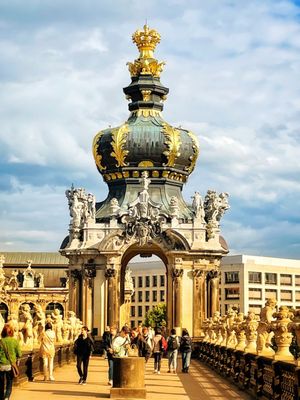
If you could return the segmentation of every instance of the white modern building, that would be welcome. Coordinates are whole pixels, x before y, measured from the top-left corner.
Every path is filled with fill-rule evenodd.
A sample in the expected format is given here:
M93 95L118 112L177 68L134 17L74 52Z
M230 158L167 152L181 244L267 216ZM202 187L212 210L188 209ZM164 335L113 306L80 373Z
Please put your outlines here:
M258 314L268 298L276 298L278 306L284 305L295 308L300 308L300 260L265 257L245 255L236 255L223 257L221 264L220 293L221 314L224 315L229 307L236 306L241 312L248 313L248 311L252 311Z
M153 308L157 304L166 302L166 280L165 267L162 261L147 261L145 262L139 262L131 263L127 266L132 270L132 276L134 287L134 293L131 299L131 306L130 319L131 327L137 326L143 323L147 312Z

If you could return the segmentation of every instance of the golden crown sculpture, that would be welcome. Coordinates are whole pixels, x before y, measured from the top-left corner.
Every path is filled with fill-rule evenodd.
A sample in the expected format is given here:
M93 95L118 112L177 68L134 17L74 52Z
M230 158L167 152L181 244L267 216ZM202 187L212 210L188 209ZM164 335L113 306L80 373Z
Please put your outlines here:
M159 77L165 63L163 62L159 63L154 57L153 53L157 44L160 42L160 34L154 29L150 29L148 25L144 25L143 30L137 30L132 36L133 41L137 46L140 52L140 56L133 63L129 62L127 64L129 68L129 71L132 77L135 77L139 75L152 75L155 77Z

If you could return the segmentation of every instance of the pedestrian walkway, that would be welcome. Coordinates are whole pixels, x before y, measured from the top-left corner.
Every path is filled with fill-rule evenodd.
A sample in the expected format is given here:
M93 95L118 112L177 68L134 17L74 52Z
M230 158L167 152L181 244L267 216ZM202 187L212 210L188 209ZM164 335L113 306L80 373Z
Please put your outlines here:
M249 396L236 388L234 385L217 375L205 365L196 361L192 361L189 374L171 374L167 373L167 360L163 359L161 375L153 374L153 359L149 359L146 369L147 400L207 400L209 399L218 400L224 399L228 400L241 399L250 400ZM90 361L89 373L86 386L78 385L78 378L75 364L67 365L61 368L55 369L55 382L44 382L42 376L36 378L34 382L28 382L17 388L14 388L11 400L65 400L74 399L91 400L109 398L110 388L107 384L107 360L97 357L93 357Z

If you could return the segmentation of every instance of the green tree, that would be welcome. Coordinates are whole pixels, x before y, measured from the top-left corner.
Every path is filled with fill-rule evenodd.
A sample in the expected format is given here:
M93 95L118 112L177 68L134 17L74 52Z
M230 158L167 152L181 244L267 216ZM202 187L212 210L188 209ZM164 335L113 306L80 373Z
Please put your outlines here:
M159 304L155 306L150 310L148 311L145 317L144 325L146 326L150 326L153 328L159 327L166 326L167 315L166 304L162 303L159 303Z

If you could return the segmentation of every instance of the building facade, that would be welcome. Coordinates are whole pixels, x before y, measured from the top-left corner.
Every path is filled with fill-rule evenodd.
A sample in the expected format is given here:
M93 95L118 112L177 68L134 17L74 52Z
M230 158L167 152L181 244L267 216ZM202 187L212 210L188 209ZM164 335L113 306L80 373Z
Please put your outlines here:
M267 299L272 298L277 300L278 306L284 305L295 308L300 308L300 260L286 259L244 255L236 255L223 257L221 264L220 293L221 314L224 315L229 307L237 307L241 312L248 313L249 310L259 314Z
M166 275L165 267L162 262L156 261L131 263L127 266L132 270L132 276L134 288L134 292L131 298L130 319L131 328L144 322L146 314L150 310L156 305L161 303L166 304Z

